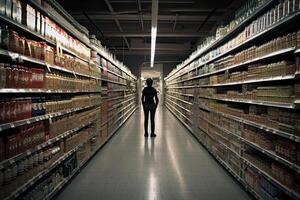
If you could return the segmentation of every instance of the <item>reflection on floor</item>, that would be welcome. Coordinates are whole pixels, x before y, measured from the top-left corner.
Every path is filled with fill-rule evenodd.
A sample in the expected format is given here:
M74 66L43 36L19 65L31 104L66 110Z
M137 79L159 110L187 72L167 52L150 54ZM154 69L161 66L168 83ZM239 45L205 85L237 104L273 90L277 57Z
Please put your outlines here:
M217 199L224 200L238 200L251 199L249 196L233 179L206 151L187 131L173 115L165 107L159 107L156 117L157 138L153 139L143 137L143 117L141 109L137 111L112 139L87 165L73 180L58 197L59 200L73 199L84 199L89 200L94 199L151 200L186 200L190 199L213 200Z

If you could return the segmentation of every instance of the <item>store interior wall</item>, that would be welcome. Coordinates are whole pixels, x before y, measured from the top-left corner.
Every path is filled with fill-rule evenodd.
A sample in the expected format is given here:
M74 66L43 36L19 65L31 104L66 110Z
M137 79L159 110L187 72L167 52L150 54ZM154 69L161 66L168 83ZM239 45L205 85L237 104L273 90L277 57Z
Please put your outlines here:
M134 75L138 77L138 83L137 83L139 98L139 103L140 105L141 97L141 93L142 83L140 79L141 75L141 70L144 69L149 69L150 65L149 61L151 57L147 55L143 56L133 55L117 55L117 58L121 61L127 64ZM164 78L174 69L176 65L186 58L186 55L156 55L155 58L155 63L160 66L159 71L160 71L162 76L161 77L162 82L161 84L162 86L161 95L160 99L162 104L164 101L164 93L165 95L164 88L165 90L164 83Z
M150 59L150 53L149 51L149 55L142 56L134 55L117 55L117 59L125 63L129 67L133 74L137 76L138 77L140 77L140 68L144 65L149 63ZM155 63L158 64L163 64L163 69L164 67L163 73L163 77L165 77L171 72L174 67L188 57L187 56L187 55L167 55L162 54L164 55L155 55Z

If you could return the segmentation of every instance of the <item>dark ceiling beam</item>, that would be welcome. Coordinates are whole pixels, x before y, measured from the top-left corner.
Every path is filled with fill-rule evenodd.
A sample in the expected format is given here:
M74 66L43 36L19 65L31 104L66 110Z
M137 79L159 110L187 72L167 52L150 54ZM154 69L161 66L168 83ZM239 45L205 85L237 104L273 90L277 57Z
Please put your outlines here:
M211 11L211 9L203 9L191 8L193 9L189 8L178 8L174 9L160 9L161 12L176 12L174 13L182 12L191 13L189 12L196 13L207 13ZM219 13L222 13L227 11L227 9L220 9L222 8L215 10Z
M156 48L157 51L162 51L175 52L186 51L190 51L190 48L173 48L167 47L169 48L163 47L165 48ZM148 51L148 55L149 53L149 52L151 49L151 47L138 48L132 47L130 49L132 51L144 51L142 50ZM125 48L116 48L117 52L119 50L129 50Z
M207 36L207 33L197 33L185 32L179 33L173 32L169 32L167 33L157 33L157 37L179 37L183 38L196 37L203 37ZM147 32L148 33L143 33L131 32L133 33L127 32L120 33L112 32L105 32L106 37L111 38L116 37L114 38L121 37L151 37L151 33Z
M114 10L112 6L109 1L110 0L105 0L105 2L109 9L111 13L114 13ZM117 18L113 19L115 20L115 22L117 25L121 33L122 31L123 33L123 30L118 19ZM128 41L126 37L123 37L128 49L130 48L129 42Z
M199 32L205 24L208 20L209 21L210 18L212 17L216 10L216 8L212 9L210 13L209 13L205 19L200 25L197 30L197 32Z
M141 0L136 0L136 4L137 4L138 11L140 22L141 30L144 31L144 29L143 16L142 11Z
M145 55L149 55L149 50L118 50L114 52L115 54L122 55L135 55L133 56L140 55L138 56ZM189 55L191 53L190 50L186 51L180 50L182 51L172 51L160 50L156 50L155 53L157 55L181 55L179 56L185 55Z
M163 4L193 4L196 2L193 0L186 0L176 1L164 0L166 1L161 1L158 3ZM111 0L111 3L135 3L135 0ZM149 3L149 4L153 2L150 0L143 0L143 3Z
M92 13L94 14L89 13L89 17L93 20L133 20L138 21L139 19L139 15L137 14L127 14L121 15L115 14L109 15L111 14L98 14ZM207 15L182 15L178 16L178 21L187 21L202 22L206 20L207 21L217 21L222 19L222 16L212 16L209 18L207 18ZM173 21L174 19L174 15L158 15L158 20L161 21ZM77 20L82 21L87 19L81 14L78 15L74 14L73 17ZM144 14L143 16L143 20L150 21L151 21L151 14Z
M183 12L190 13L199 13L203 15L206 15L211 12L211 9L203 8L197 9L199 8L170 8L166 9L162 8L158 11L160 11L160 13L185 13ZM120 9L119 10L114 12L113 14L117 15L128 14L139 14L139 11L135 10L123 9L125 10ZM95 14L106 15L110 15L111 13L112 12L102 11L93 11L88 14ZM218 8L217 8L215 13L219 15L221 15L225 12L228 12L228 9ZM81 13L80 11L74 11L70 13L73 15L77 15ZM141 10L143 13L142 6L140 10ZM147 13L147 11L145 11L143 12ZM149 11L148 14L150 14Z

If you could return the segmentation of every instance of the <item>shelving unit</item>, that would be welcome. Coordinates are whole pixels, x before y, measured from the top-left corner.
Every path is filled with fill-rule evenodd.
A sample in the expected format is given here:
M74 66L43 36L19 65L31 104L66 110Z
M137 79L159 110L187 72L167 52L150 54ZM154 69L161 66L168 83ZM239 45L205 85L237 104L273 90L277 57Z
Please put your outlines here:
M132 110L135 110L137 106L136 83L134 80L130 80L130 85L123 86L131 89L125 89L115 90L108 88L107 93L108 94L103 94L102 107L102 122L103 122L101 126L102 134L110 134L115 131L116 131L116 127L118 127L121 121L128 117ZM110 83L114 85L119 85L114 83L103 81L102 84Z
M118 128L120 124L125 119L131 114L131 112L137 108L137 78L129 72L129 70L116 63L109 60L107 56L105 56L100 59L102 60L97 59L102 70L102 79L101 77L103 91L102 96L102 101L101 110L102 114L101 133L103 135L108 135L114 133ZM92 48L97 51L98 55L101 52L95 44Z
M261 4L245 19L229 32L205 45L192 54L188 59L178 66L165 78L166 92L165 105L182 123L220 164L257 199L300 199L300 130L299 126L300 122L299 108L300 90L299 73L300 69L299 60L300 32L295 22L299 20L300 6L298 2L294 10L285 10L291 1L266 1ZM276 20L271 20L270 15L277 16Z
M0 199L52 199L116 132L137 109L136 84L137 78L120 62L102 46L98 40L90 37L87 30L78 23L54 0L44 1L18 0L14 2L19 10L8 16L0 12L1 31L0 46L0 81L0 187ZM30 9L34 11L35 15L40 15L34 20L41 20L36 23L24 23L26 17L30 17ZM55 32L56 36L50 35Z

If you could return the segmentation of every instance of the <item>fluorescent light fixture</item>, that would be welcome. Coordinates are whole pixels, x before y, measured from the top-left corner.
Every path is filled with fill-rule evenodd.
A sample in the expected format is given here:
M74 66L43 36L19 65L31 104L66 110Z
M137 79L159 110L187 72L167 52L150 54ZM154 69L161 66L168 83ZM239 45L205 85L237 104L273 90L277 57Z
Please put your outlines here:
M155 48L156 44L157 28L158 27L152 27L151 30L151 65L149 66L153 67L154 65Z
M155 49L156 44L157 30L157 24L158 8L158 0L152 0L152 15L151 32L151 54L150 67L153 67L154 65Z

